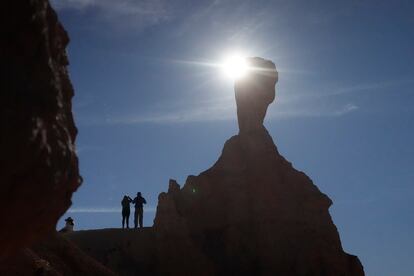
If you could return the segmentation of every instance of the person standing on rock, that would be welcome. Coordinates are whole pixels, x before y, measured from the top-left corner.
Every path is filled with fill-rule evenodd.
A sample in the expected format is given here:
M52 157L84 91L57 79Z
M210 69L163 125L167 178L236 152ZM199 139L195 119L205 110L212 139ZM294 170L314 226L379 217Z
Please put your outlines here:
M62 228L59 232L63 233L72 232L73 232L74 228L74 220L70 217L69 217L64 221L66 222L64 228Z
M124 230L125 224L126 221L126 227L129 228L130 207L130 202L131 204L132 200L129 196L125 195L123 198L122 202L121 200L122 210L122 227Z
M133 199L132 203L136 204L135 205L134 222L135 229L136 228L137 228L139 221L139 225L141 229L143 226L143 204L146 204L146 200L142 197L140 192L138 192L136 197Z

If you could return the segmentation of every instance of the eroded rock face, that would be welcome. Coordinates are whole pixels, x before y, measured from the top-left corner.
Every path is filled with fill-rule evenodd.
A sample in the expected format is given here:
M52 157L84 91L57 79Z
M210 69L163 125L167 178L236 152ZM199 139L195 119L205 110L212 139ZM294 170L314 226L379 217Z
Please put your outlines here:
M213 167L196 176L189 176L183 188L177 190L178 184L170 185L169 192L160 194L154 226L159 239L157 245L164 254L159 263L172 274L180 275L180 269L192 270L198 275L349 275L355 276L364 275L363 268L357 257L345 253L342 248L339 235L328 210L332 202L325 194L321 193L308 176L292 167L279 153L271 137L263 126L263 120L267 107L274 99L274 86L277 80L277 74L273 69L273 74L266 76L254 74L245 80L237 82L235 87L240 131L239 135L234 136L225 143L221 156ZM255 65L274 69L270 62L254 58ZM193 260L183 263L187 256L200 260L198 264ZM183 243L173 242L178 235ZM181 262L179 267L174 261ZM177 255L173 252L184 252Z
M0 142L0 216L2 220L0 230L0 258L11 254L21 247L26 246L54 231L57 220L71 204L71 196L80 184L77 158L74 145L77 132L71 112L71 102L73 91L67 70L68 61L65 49L69 39L67 34L59 22L55 13L47 0L19 0L2 3L0 28L2 37L1 43L0 84L0 125L1 129Z

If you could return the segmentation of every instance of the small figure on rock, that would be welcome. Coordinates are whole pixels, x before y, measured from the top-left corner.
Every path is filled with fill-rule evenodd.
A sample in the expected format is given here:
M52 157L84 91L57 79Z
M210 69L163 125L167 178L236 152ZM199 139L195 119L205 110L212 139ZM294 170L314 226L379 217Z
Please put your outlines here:
M70 217L69 217L65 219L66 224L65 225L59 232L63 233L72 232L74 229L74 220Z
M138 192L136 197L133 199L132 203L136 204L135 205L134 222L135 229L136 228L137 228L139 221L139 225L141 229L143 226L143 204L146 204L146 202L145 198L142 197L140 192Z
M124 196L122 202L121 200L122 210L122 227L124 230L125 226L125 221L126 223L126 227L129 228L130 207L130 202L131 204L132 200L129 196L125 195Z

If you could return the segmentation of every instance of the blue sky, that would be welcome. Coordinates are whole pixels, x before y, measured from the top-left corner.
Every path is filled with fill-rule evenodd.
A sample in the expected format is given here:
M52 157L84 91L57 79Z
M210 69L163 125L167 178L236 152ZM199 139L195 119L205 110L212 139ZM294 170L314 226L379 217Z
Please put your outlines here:
M340 233L344 249L359 256L368 275L414 275L411 265L414 227L413 187L414 169L414 5L408 1L297 1L180 1L157 0L147 1L123 0L53 0L53 4L71 39L68 51L70 62L69 70L75 90L74 114L79 131L77 146L84 183L74 196L70 216L74 217L77 229L120 227L120 201L124 194L134 195L139 190L148 201L143 224L152 225L158 194L167 190L169 177L183 184L188 174L198 174L211 166L220 155L224 142L238 132L232 83L216 68L202 64L220 61L226 54L236 51L273 60L279 71L276 100L269 108L265 123L281 153L298 169L307 173L318 187L335 202L330 211Z

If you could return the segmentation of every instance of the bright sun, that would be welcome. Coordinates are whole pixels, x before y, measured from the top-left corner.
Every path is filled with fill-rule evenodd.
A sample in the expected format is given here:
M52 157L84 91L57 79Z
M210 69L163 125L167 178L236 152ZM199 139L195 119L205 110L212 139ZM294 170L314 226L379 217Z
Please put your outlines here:
M246 61L246 59L239 55L233 55L228 57L227 57L222 64L222 68L225 75L234 80L236 80L241 78L246 75L246 74L248 70L248 65Z

